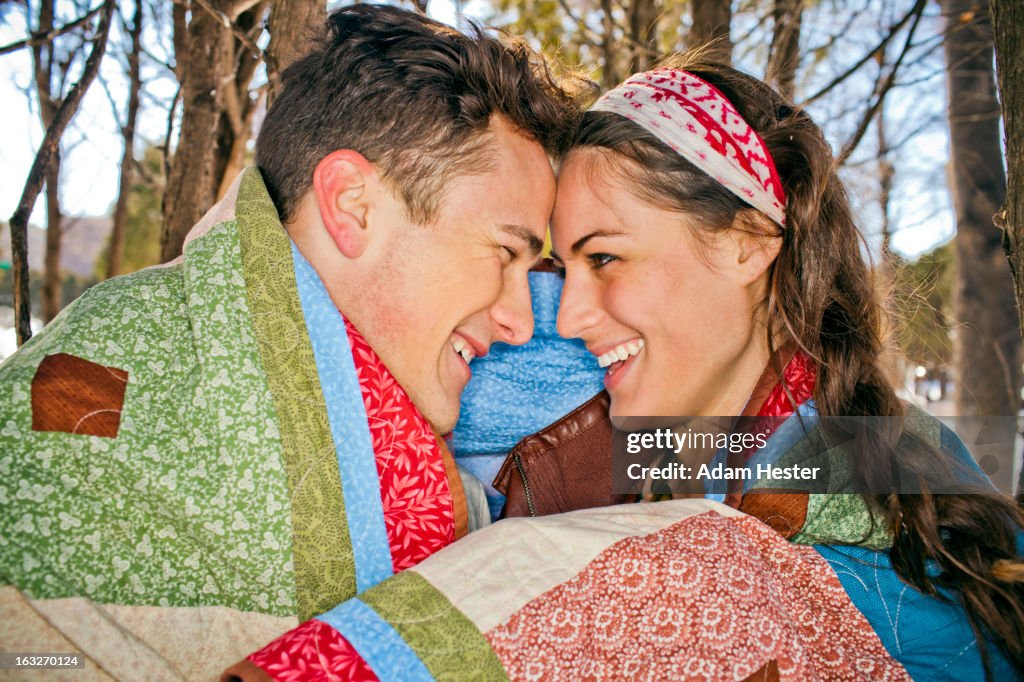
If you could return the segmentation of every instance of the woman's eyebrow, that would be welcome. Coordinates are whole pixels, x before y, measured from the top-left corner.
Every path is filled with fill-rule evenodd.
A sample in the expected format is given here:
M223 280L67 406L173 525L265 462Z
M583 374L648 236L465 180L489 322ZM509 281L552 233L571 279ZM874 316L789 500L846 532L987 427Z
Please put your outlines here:
M596 230L577 240L570 248L571 253L574 255L578 254L584 247L588 241L594 238L605 237L611 238L628 236L625 232L614 230ZM551 258L561 263L564 260L552 249L550 253Z
M605 237L612 238L626 236L625 232L614 230L596 230L576 240L571 247L571 251L573 254L577 254L581 251L588 241L594 238Z
M526 243L527 247L533 256L537 256L542 252L543 246L543 241L537 238L535 234L525 226L514 224L503 224L499 226L503 231L517 238Z

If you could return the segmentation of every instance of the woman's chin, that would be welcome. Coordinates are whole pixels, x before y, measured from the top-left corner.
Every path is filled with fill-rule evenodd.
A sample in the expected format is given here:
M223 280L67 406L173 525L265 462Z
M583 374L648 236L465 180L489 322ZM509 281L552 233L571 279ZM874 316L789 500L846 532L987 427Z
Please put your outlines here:
M616 393L609 391L610 399L609 415L613 418L623 418L652 416L658 414L654 411L654 406L646 404L642 400L638 400L636 396L616 395Z

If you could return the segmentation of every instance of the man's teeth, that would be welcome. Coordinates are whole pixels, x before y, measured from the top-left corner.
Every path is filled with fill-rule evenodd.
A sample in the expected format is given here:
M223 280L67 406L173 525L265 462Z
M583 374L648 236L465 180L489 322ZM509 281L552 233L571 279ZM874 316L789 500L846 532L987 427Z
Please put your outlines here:
M604 368L618 361L624 361L629 357L637 354L645 346L643 339L636 339L616 347L598 357L599 367Z
M452 338L451 344L455 351L460 354L465 362L469 364L475 357L472 347L468 345L465 341L460 338Z

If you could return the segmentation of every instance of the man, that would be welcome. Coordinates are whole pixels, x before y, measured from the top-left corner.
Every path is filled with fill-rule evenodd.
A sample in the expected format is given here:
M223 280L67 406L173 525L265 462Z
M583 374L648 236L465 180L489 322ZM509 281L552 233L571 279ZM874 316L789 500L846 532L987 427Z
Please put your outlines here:
M430 554L467 531L466 502L455 466L438 436L453 428L472 362L496 342L523 344L533 332L526 272L538 257L555 193L549 158L576 109L530 50L477 33L467 36L416 14L389 7L361 5L335 11L320 44L283 74L284 88L268 114L256 144L256 163L192 231L178 261L96 286L0 368L0 505L4 527L0 537L0 638L6 651L82 651L89 667L117 678L197 678Z

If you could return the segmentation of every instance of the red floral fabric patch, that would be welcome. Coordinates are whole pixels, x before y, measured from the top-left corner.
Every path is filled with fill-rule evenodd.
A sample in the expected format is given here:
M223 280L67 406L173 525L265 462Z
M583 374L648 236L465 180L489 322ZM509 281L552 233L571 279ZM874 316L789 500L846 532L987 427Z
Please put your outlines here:
M378 472L385 525L388 537L394 571L398 572L414 565L455 540L455 516L452 493L439 443L429 424L378 356L347 318L345 323L366 411Z
M378 678L345 638L329 625L315 619L306 622L247 658L277 682L337 682L341 680L348 682L377 682Z
M771 529L751 517L726 518L712 511L684 520L658 533L625 539L605 550L574 578L537 597L486 636L511 679L576 680L636 679L656 671L659 679L685 680L744 679L770 666L780 680L910 680L904 668L890 656L866 619L854 606L826 561L813 548L791 544Z

